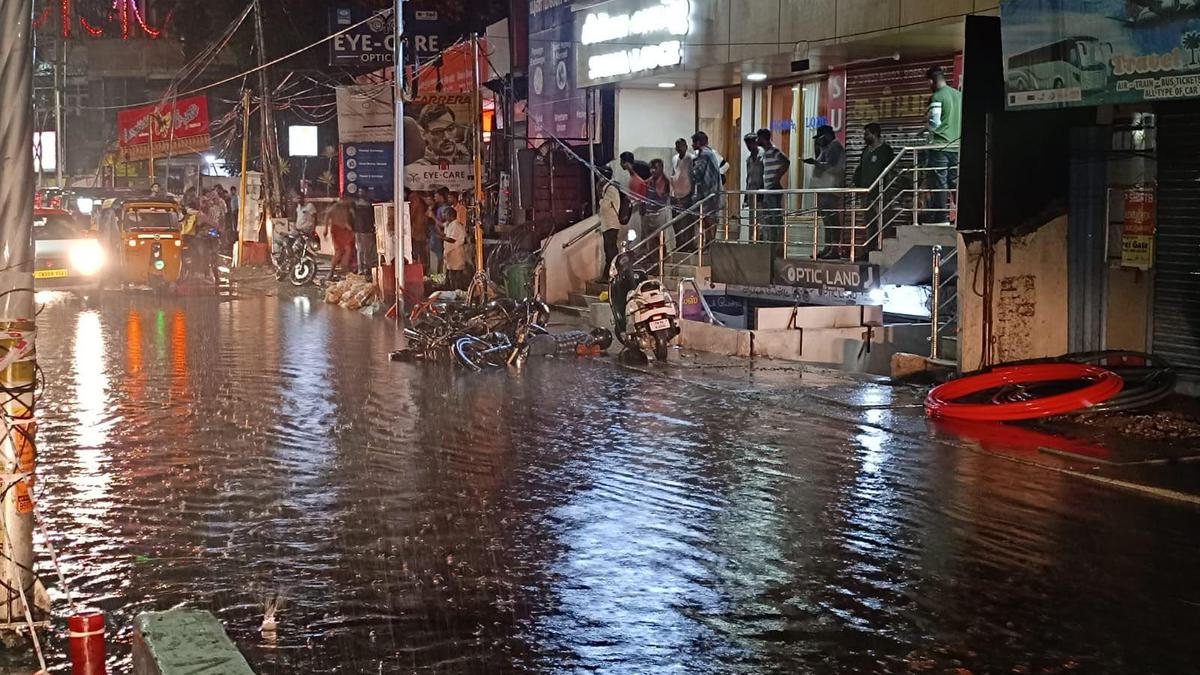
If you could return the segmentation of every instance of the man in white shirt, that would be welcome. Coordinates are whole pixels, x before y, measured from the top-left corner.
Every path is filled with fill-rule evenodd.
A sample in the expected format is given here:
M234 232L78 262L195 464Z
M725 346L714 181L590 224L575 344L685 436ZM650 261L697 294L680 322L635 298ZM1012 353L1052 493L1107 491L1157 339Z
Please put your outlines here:
M469 281L466 268L466 244L467 232L465 224L459 221L453 207L447 205L438 208L438 218L443 222L444 262L447 273L447 284L451 289L464 290L468 287Z
M610 266L617 253L619 236L623 227L620 221L620 213L621 197L620 192L616 184L612 179L613 171L608 167L599 167L598 187L600 194L598 209L604 248L604 262L601 274L600 281L607 281Z
M317 211L315 205L307 201L304 194L300 194L297 199L295 226L297 231L305 233L311 233L315 231L317 226Z

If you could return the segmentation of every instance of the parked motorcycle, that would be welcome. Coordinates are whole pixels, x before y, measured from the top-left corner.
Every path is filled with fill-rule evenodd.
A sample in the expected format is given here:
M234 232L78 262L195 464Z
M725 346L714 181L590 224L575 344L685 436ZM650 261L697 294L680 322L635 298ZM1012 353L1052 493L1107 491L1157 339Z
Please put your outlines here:
M308 284L315 278L317 271L317 258L320 248L320 240L316 232L295 232L284 236L275 254L276 277L280 280L288 279L293 286L302 286Z
M652 352L658 361L666 361L670 343L680 332L676 309L668 293L657 279L651 278L645 271L633 268L633 255L624 251L614 260L609 299L613 312L616 336L628 349L643 354Z

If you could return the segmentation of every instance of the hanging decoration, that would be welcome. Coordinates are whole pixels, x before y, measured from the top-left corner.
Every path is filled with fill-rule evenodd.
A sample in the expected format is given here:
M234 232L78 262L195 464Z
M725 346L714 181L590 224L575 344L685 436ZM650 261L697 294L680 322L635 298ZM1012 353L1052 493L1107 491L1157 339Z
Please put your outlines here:
M154 27L148 23L146 8L152 0L100 0L96 2L89 0L38 0L43 5L34 17L34 29L41 28L50 22L51 14L58 13L58 30L64 38L70 38L73 33L97 38L118 36L124 40L146 37L156 39L162 36L165 24L169 22L171 14L167 15L162 26ZM77 21L82 32L73 31ZM85 10L92 18L84 16Z

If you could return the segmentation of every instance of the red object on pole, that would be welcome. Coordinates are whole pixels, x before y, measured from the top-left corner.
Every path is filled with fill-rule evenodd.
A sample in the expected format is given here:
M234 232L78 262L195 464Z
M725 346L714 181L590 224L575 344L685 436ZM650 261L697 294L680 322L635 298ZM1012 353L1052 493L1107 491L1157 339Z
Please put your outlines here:
M928 416L980 421L1008 421L1028 419L1068 413L1105 401L1120 392L1125 384L1119 375L1100 367L1074 363L1048 363L999 367L991 371L954 380L935 387L926 397L925 406ZM1085 386L1069 392L1044 396L1030 395L1023 400L995 399L989 403L962 403L957 401L969 396L1008 387L1073 380L1085 381Z
M106 653L105 636L105 621L103 613L90 613L71 616L68 620L70 655L73 675L106 675L105 657Z

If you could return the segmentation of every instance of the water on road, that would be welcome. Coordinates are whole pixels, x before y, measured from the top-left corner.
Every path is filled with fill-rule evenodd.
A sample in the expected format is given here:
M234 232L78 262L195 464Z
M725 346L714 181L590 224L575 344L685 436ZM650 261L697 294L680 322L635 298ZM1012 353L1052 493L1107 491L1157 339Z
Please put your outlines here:
M422 364L388 364L393 332L387 323L299 297L159 300L117 295L92 306L50 305L39 318L39 358L47 380L40 427L39 508L78 601L108 613L113 672L127 672L132 618L140 611L186 606L211 609L260 673L546 672L667 673L940 672L1193 672L1200 619L1198 512L944 444L927 435L888 433L889 409L835 407L799 383L791 396L760 397L749 387L708 386L671 377L671 366L637 372L599 361L535 361L524 372L471 375ZM259 633L264 595L284 595L275 636ZM61 588L48 574L60 615L66 612ZM8 654L0 663L29 664L29 657ZM61 665L64 644L50 645Z

